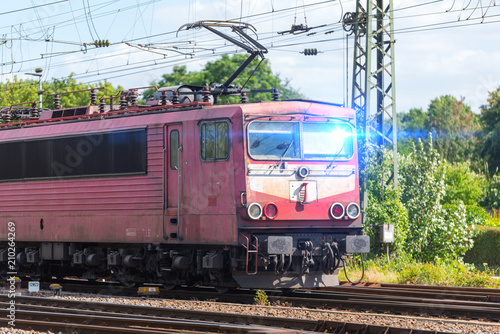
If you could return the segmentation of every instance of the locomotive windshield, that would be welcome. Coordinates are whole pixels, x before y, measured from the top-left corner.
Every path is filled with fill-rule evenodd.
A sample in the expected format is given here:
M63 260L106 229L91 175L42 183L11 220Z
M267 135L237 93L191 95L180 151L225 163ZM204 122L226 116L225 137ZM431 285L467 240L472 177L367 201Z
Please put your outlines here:
M353 129L348 123L334 122L292 122L254 121L248 125L248 148L250 156L255 159L262 160L274 160L278 159L297 160L349 160L353 155Z

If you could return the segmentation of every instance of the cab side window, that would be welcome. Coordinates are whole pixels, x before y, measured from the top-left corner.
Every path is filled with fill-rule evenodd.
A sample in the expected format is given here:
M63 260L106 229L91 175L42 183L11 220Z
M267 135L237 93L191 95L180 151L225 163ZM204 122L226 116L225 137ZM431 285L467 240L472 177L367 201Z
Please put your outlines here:
M177 130L172 130L170 133L170 168L176 171L179 167L179 131Z
M205 161L215 161L228 159L229 155L229 125L227 121L223 120L216 121L209 121L201 123L200 132L201 159Z

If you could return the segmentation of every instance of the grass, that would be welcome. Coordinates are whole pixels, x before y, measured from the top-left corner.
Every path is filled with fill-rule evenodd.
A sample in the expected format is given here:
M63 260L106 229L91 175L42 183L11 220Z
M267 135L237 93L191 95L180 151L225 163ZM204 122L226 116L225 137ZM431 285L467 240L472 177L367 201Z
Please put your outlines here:
M477 270L473 266L458 262L428 263L417 263L400 259L394 259L389 264L386 258L377 258L371 260L365 261L365 277L362 281L371 282L405 284L418 284L444 286L456 286L479 287L500 288L500 279L496 279L491 277L500 273L498 268L489 268L486 264ZM359 261L351 261L347 262L347 273L351 281L357 281L361 277L362 271ZM346 280L345 274L342 270L338 278L341 280Z
M491 216L486 220L485 225L485 226L496 227L500 227L500 216Z

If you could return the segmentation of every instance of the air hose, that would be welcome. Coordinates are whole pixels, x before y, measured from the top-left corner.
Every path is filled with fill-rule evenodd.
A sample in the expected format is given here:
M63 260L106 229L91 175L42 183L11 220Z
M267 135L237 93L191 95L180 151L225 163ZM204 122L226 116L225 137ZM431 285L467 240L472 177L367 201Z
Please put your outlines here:
M358 281L354 282L350 280L347 274L346 269L346 264L345 259L342 259L344 266L344 270L345 276L349 283L353 284L357 284L361 282L363 280L365 272L364 264L364 260L363 253L361 253L362 272L362 276L361 277Z

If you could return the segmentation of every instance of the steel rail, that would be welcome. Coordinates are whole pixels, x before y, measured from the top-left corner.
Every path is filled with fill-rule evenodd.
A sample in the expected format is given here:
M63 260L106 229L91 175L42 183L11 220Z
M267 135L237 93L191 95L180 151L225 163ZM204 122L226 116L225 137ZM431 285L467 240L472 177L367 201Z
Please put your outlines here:
M476 288L464 288L448 287L412 285L382 284L376 286L356 286L358 285L347 286L329 287L320 289L320 291L329 292L350 292L361 293L369 295L383 295L417 297L436 299L447 299L469 301L492 302L500 302L500 292L498 289Z
M77 326L81 324L101 326L105 324L111 328L123 326L129 328L148 327L149 332L158 331L161 326L172 329L184 329L208 331L212 329L223 332L256 333L282 331L285 327L288 334L298 331L305 331L339 333L384 333L407 334L450 334L446 332L419 330L332 321L249 315L245 315L237 313L228 313L130 305L112 304L108 303L22 296L16 296L16 327L18 327L18 320L29 320L28 324L44 321L48 318L56 322L65 322L66 329L72 326L67 323ZM9 320L7 316L9 302L7 296L0 296L0 324L5 323ZM37 329L44 324L37 323L30 328Z
M441 293L443 294L448 293L456 293L462 295L483 295L487 297L487 301L496 302L500 302L500 289L487 288L471 287L455 287L437 286L415 285L393 284L381 284L381 288L396 289L401 289L409 291L431 291Z
M306 306L320 308L330 308L374 311L379 312L391 312L397 314L411 314L441 316L448 316L454 318L500 320L500 303L496 302L499 298L497 289L461 289L447 288L440 290L438 286L430 289L412 286L390 285L389 288L384 287L378 288L344 287L330 288L326 291L322 290L298 290L292 293L284 294L280 291L268 290L266 293L270 302L288 303L297 306ZM230 293L218 294L212 289L199 289L194 290L184 289L166 291L162 289L159 296L163 298L210 300L216 299L221 302L254 304L255 292L250 290L241 290ZM115 286L101 286L85 286L84 290L89 290L103 294L137 296L137 290ZM75 284L63 284L64 290L68 289Z
M405 296L396 296L388 294L380 295L372 295L363 293L347 292L342 293L326 292L296 291L293 296L281 297L267 297L271 300L278 300L311 307L316 307L367 310L371 310L391 312L398 314L403 314L407 313L411 314L454 317L458 318L500 320L500 304L491 302L457 300L449 299L442 299L424 298Z
M106 316L91 314L76 314L68 312L62 313L51 311L32 311L18 310L16 313L16 328L25 328L38 330L43 329L53 330L55 329L70 333L76 332L81 333L109 333L170 333L174 330L179 331L192 331L224 333L254 333L263 331L267 333L282 332L282 328L275 328L253 325L237 325L216 323L199 321L193 321L158 319L144 317L142 318L130 316ZM8 323L7 316L9 313L9 309L0 309L0 315L7 320L0 320ZM290 333L298 333L300 331L290 330Z

